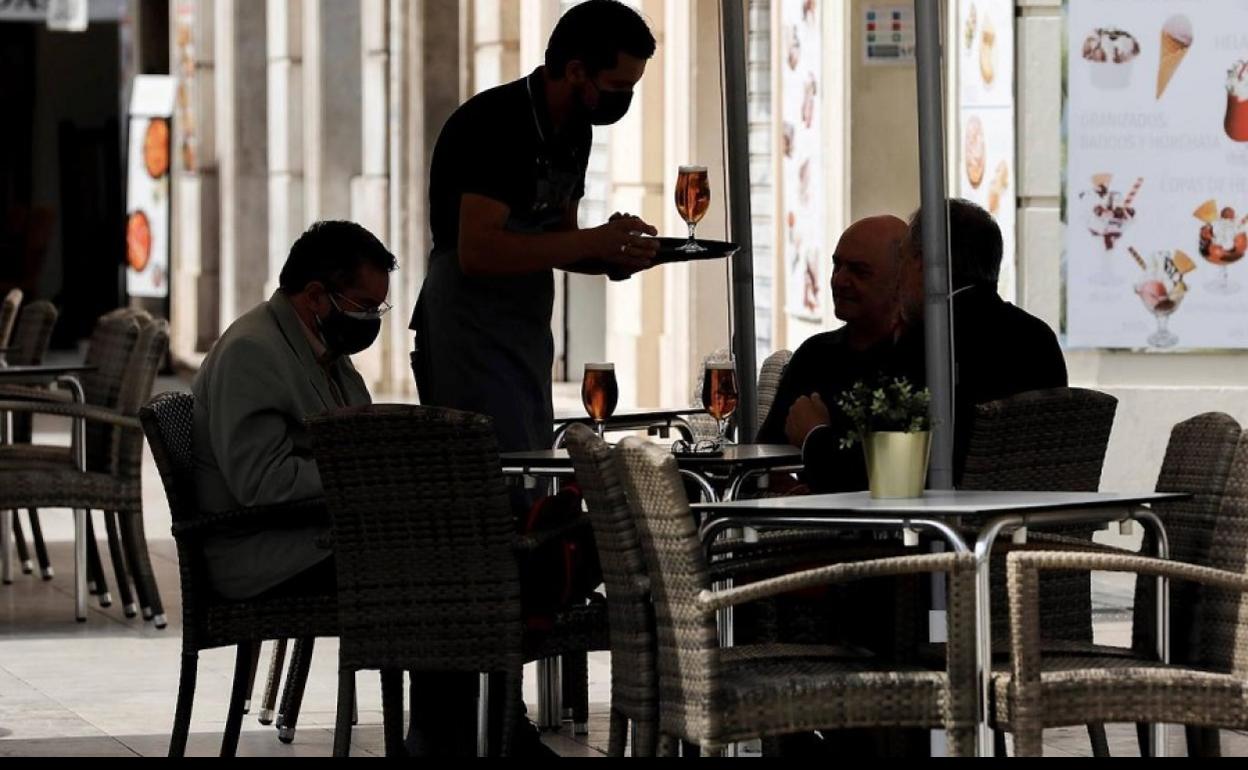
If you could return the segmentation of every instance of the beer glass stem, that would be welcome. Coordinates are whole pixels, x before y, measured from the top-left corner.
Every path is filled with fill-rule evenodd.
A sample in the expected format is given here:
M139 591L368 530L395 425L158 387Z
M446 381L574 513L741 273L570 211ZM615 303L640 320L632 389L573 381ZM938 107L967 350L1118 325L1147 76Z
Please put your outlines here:
M696 223L690 222L687 223L689 232L689 237L687 245L688 246L692 247L696 245L696 239L695 235L696 231Z
M605 440L605 429L606 425L605 421L595 421L595 427L598 437Z

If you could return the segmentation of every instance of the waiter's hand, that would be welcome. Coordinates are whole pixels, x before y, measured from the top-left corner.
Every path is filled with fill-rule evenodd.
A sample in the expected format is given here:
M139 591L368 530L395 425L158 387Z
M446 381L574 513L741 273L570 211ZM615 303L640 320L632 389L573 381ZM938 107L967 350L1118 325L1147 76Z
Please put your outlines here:
M822 426L827 426L831 424L830 411L817 392L808 397L802 397L797 400L789 411L785 427L786 435L793 447L802 448L811 431Z
M652 238L644 238L640 234L657 236L657 230L639 218L620 214L601 227L583 231L586 239L587 258L599 260L623 272L632 273L650 268L660 245Z

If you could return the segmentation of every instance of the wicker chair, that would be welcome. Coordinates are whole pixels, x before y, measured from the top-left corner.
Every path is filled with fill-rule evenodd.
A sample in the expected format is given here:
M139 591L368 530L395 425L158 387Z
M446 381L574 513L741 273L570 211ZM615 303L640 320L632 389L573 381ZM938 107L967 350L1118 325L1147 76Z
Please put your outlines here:
M37 301L25 305L19 313L16 327L9 342L10 351L7 355L7 362L14 366L35 366L43 363L58 315L56 307L48 301ZM41 574L46 581L53 577L53 572L47 552L37 511L32 509L28 511L33 545ZM14 541L24 574L33 574L34 568L19 517L15 510L13 521ZM9 440L15 445L29 445L32 440L32 422L29 415L16 415L11 418L12 433ZM6 397L0 388L0 399Z
M150 396L158 369L168 349L169 331L167 322L154 320L145 313L117 311L100 318L92 337L86 361L98 369L81 378L86 404L71 404L37 388L4 388L0 409L19 415L48 414L85 420L87 474L77 470L74 447L28 445L0 450L0 511L12 506L67 508L88 511L85 523L89 581L105 607L109 604L108 588L94 539L89 510L103 511L112 559L126 615L133 618L140 611L159 628L165 627L164 611L151 565L143 524L141 484L143 436L137 420L138 410ZM132 577L137 601L131 599L129 584Z
M7 348L9 344L23 298L23 292L17 288L12 288L0 303L0 348Z
M400 406L370 406L342 410L308 421L333 523L339 586L340 648L340 684L335 753L343 756L349 748L355 670L381 669L388 754L400 753L401 671L450 671L503 674L506 684L500 749L504 755L510 750L511 730L519 714L522 665L527 661L608 647L605 611L597 604L559 614L551 631L538 637L524 633L516 554L562 534L562 530L519 538L505 487L493 425L487 418L447 410ZM589 526L582 520L570 526Z
M245 702L250 693L261 642L268 640L336 637L338 624L336 594L285 595L239 602L223 599L211 589L201 546L203 536L223 524L246 520L297 521L323 513L323 503L313 501L211 514L198 510L194 488L192 451L194 396L171 392L157 397L140 411L140 418L163 482L173 521L172 531L177 545L182 594L183 636L179 689L169 756L182 756L185 752L193 706L200 650L237 646L236 665L221 754L233 757L237 748Z
M760 425L766 421L773 405L775 397L784 374L793 356L793 352L786 350L780 350L765 358L760 371L758 386L758 412Z
M1152 632L1155 577L1159 574L1154 559L1106 549L1069 548L1060 550L1039 545L1008 556L1011 668L994 675L991 715L998 730L1015 731L1018 754L1039 754L1038 733L1045 727L1120 721L1168 722L1210 726L1243 726L1217 723L1196 701L1194 690L1224 686L1211 679L1194 678L1186 667L1239 674L1238 661L1227 641L1225 627L1205 627L1205 618L1223 618L1216 622L1234 624L1239 596L1228 606L1226 595L1188 584L1171 584L1172 666L1157 662ZM1248 442L1243 441L1238 424L1227 415L1205 414L1179 424L1173 429L1156 491L1192 493L1192 500L1154 506L1167 529L1174 569L1181 571L1189 564L1209 565L1243 574L1248 545L1244 535L1248 514ZM1139 567L1133 649L1095 648L1075 653L1050 653L1035 624L1043 615L1041 573L1134 572ZM1201 743L1199 730L1188 729L1189 750L1216 749ZM1185 579L1208 586L1194 574ZM1173 697L1173 711L1162 705Z
M711 580L674 457L661 449L630 437L619 446L617 457L650 572L657 627L661 733L714 751L729 743L762 737L827 729L874 727L922 727L947 729L953 755L971 754L976 724L972 630L974 567L970 555L943 554L894 558L830 566L762 581L726 591L711 591ZM878 577L939 573L949 575L950 638L946 671L890 665L864 657L738 655L718 645L716 611L787 592Z

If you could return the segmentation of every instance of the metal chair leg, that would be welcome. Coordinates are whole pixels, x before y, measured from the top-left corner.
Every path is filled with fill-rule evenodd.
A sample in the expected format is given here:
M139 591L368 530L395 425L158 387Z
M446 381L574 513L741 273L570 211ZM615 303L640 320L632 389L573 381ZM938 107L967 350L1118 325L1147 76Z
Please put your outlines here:
M250 713L251 705L254 693L255 681L262 651L263 643L256 643L253 652L249 668L245 699L243 705L243 714L246 715Z
M0 511L0 581L5 585L11 585L13 581L12 549L13 529L12 523L14 516L14 512L9 510Z
M339 758L349 758L352 733L352 723L347 702L355 702L355 671L339 671L339 684L336 708L336 719L334 737L333 756Z
M184 756L189 732L189 727L192 714L197 675L198 653L185 651L182 655L178 694L175 710L174 723L168 755L175 758Z
M85 622L87 618L88 536L88 511L78 508L74 513L74 576L75 614L77 622ZM11 531L6 522L2 524L6 530Z
M105 512L104 517L109 550L116 580L119 598L122 604L124 617L131 618L137 617L139 612L131 587L131 582L117 523L118 516L117 512Z
M294 741L300 709L309 672L314 645L314 638L297 639L291 656L290 667L283 693L281 707L277 721L278 735L280 741L288 744Z
M1111 756L1104 724L1088 724L1087 729L1094 757L1103 758L1107 758Z
M38 562L42 579L46 581L53 579L55 573L50 561L42 531L38 510L33 508L27 510L31 528L31 533L37 562Z
M17 557L23 574L28 575L33 574L34 566L21 524L20 515L20 511L14 509L13 514L13 534Z
M231 694L228 708L227 719L220 753L220 757L234 757L237 752L243 717L242 708L245 699L251 662L258 642L246 642L239 645L237 649Z
M259 714L259 722L263 725L271 725L274 721L281 676L286 657L288 641L284 638L275 642L269 670L266 682L262 708Z
M383 708L383 729L385 756L391 758L407 756L403 736L403 672L399 669L382 669L380 674Z
M537 726L542 730L558 730L561 726L562 707L561 709L560 659L556 657L537 661L538 709Z
M490 679L488 673L481 673L479 679L477 705L477 728L476 749L478 758L485 758L490 756L489 730L489 717Z
M151 563L142 517L142 510L119 512L119 522L127 562L132 571L136 591L144 619L151 619L155 627L161 630L167 626L167 621Z
M112 600L99 551L94 528L93 517L91 511L87 511L86 522L88 570L88 592L97 597L101 607L107 608L111 606Z

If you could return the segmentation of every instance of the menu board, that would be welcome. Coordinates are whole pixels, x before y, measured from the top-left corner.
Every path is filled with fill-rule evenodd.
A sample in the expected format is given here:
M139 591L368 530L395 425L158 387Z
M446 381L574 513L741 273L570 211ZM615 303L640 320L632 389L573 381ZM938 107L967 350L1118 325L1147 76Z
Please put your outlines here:
M1004 252L998 292L1011 302L1017 294L1016 268L1017 230L1015 95L1014 90L1014 0L959 0L957 46L958 54L958 121L960 130L959 155L955 179L957 194L986 208L997 221L1002 231Z
M172 154L171 118L174 100L174 79L167 76L141 76L135 79L131 100L127 172L127 215L126 226L127 290L131 297L165 298L169 292L170 236L170 170Z
M1174 351L1248 348L1248 267L1242 263L1248 244L1248 4L1241 0L1079 0L1068 4L1068 99L1066 219L1067 333L1070 347Z
M828 243L825 195L825 139L822 129L822 4L811 0L783 0L780 17L784 44L781 58L782 116L784 243L786 278L787 310L792 316L815 321L822 321L828 284L825 273L831 254Z

